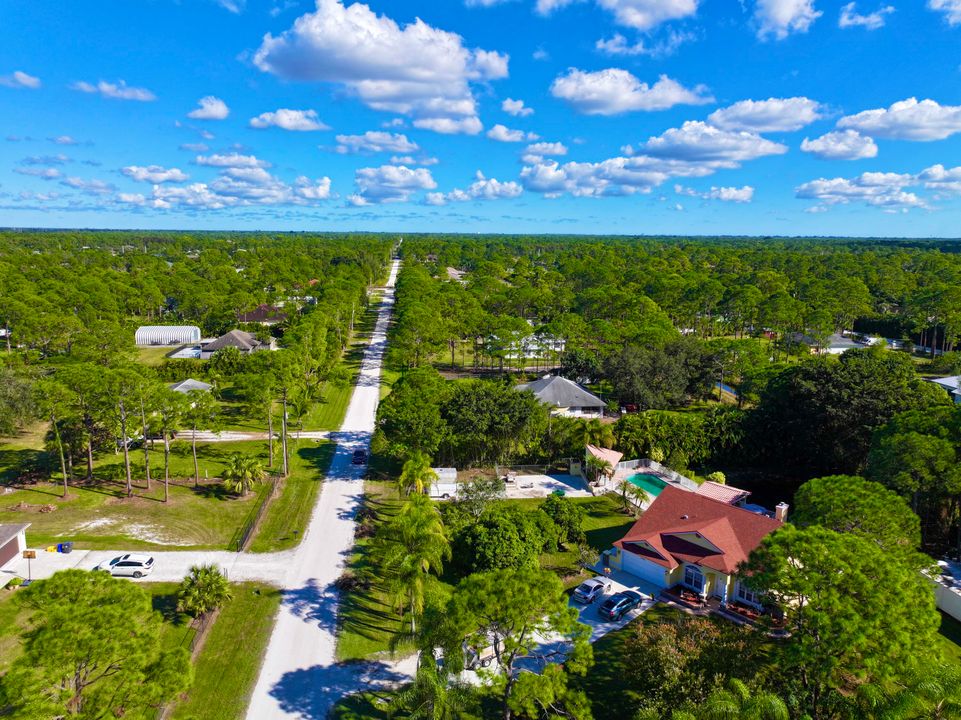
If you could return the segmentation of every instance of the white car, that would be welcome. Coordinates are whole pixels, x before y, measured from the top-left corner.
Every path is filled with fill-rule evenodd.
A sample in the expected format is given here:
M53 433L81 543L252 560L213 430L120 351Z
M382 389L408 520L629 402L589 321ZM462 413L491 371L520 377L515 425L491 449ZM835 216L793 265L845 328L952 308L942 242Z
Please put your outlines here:
M108 572L113 576L126 576L139 579L151 573L154 566L154 558L150 556L142 554L126 554L101 563L94 569Z
M577 601L584 604L591 604L599 598L604 596L609 593L612 587L611 581L605 577L598 576L580 584L573 593L573 598Z

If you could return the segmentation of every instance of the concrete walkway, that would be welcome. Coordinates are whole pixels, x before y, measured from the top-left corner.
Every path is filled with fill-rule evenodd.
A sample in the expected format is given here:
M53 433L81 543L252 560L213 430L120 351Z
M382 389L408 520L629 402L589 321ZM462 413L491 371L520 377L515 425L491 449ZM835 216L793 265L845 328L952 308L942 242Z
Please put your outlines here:
M213 432L198 430L196 436L198 443L205 443L251 441L266 441L268 437L268 432L226 431ZM289 431L288 437L294 439L328 439L332 433L328 431ZM191 441L192 433L188 430L180 433L177 439ZM274 434L276 440L280 440L280 434L278 430Z
M346 696L378 685L406 680L413 674L414 660L399 664L370 662L341 664L334 662L339 595L333 585L342 572L354 542L355 516L361 502L363 490L363 467L351 465L351 455L354 449L369 446L379 401L381 367L386 344L386 333L394 302L394 287L400 261L395 261L382 300L374 333L363 358L359 375L341 430L337 436L338 446L304 539L286 566L287 572L281 583L284 597L247 714L249 720L284 718L323 719L337 701Z

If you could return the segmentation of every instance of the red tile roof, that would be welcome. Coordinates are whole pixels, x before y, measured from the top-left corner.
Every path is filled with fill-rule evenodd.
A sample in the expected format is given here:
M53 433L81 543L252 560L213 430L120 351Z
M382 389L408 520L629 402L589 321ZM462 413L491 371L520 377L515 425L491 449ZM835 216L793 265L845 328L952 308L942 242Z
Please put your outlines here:
M780 521L742 509L700 494L667 486L622 539L613 544L626 552L632 552L668 569L674 569L684 562L693 563L728 574L732 573L760 543L764 537L782 525ZM703 539L713 547L707 548L684 537Z
M731 486L721 484L711 481L706 481L694 491L698 494L732 505L734 505L750 496L751 492Z

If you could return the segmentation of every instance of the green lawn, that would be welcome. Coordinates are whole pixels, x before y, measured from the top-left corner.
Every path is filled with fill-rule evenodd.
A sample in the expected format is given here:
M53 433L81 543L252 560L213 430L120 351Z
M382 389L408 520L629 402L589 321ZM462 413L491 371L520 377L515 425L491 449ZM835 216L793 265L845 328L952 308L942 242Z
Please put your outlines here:
M147 346L141 347L137 346L135 352L135 357L138 362L144 365L153 367L161 365L168 355L178 350L184 346Z
M281 597L280 591L265 585L254 583L232 584L233 598L221 611L195 663L195 681L186 698L177 705L171 717L180 719L199 718L206 720L236 720L244 717L250 695L257 677Z
M941 622L938 639L940 648L943 653L946 660L961 663L961 622L944 613L941 613Z
M243 442L197 445L202 476L212 478L195 489L189 479L170 486L170 503L163 503L163 485L155 480L150 491L146 491L142 469L142 453L135 451L135 496L127 499L123 482L116 478L123 473L122 457L111 455L98 462L95 473L99 481L90 485L72 484L67 500L61 497L59 483L41 483L0 495L0 523L30 522L29 541L33 546L42 546L69 539L86 549L110 549L120 546L132 549L154 549L163 546L197 549L222 549L230 547L238 530L256 508L258 497L268 489L262 484L246 499L227 494L219 483L212 480L220 475L227 457L236 452L258 455L265 459L264 443ZM174 444L171 464L173 477L188 478L193 472L189 442L179 441ZM151 454L154 472L162 476L162 451Z
M291 474L284 483L280 496L273 500L249 549L253 552L270 552L295 547L299 542L309 522L317 496L336 448L334 443L327 441L300 440L290 444Z

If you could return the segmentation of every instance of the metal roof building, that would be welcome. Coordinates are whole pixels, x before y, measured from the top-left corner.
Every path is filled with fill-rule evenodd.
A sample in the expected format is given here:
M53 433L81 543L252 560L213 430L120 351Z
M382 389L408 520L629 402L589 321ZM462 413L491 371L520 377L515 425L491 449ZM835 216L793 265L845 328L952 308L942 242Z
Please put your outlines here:
M191 343L199 343L201 339L201 330L195 326L142 326L135 331L135 344L139 346L184 344Z

